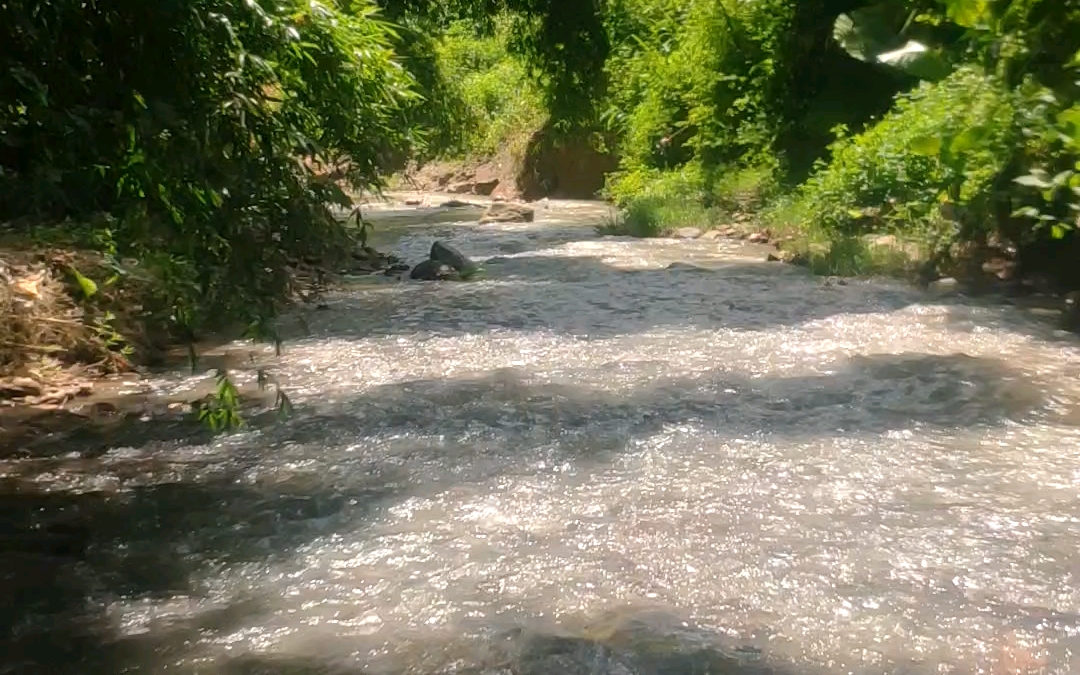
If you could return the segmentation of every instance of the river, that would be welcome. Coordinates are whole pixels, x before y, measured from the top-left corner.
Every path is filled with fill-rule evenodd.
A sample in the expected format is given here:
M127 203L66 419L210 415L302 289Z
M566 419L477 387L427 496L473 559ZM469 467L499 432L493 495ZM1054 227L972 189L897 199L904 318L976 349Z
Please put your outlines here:
M77 449L48 458L0 462L4 639L0 673L412 674L791 675L1067 674L1080 669L1080 343L1015 308L994 302L930 296L896 282L813 278L802 269L764 261L765 249L730 240L637 240L596 234L607 210L595 203L551 202L534 223L487 225L421 216L407 209L373 211L377 241L415 264L440 237L484 264L484 275L467 282L413 282L371 277L332 291L325 308L285 317L285 351L279 358L257 352L296 406L292 418L212 439L146 432L143 441L126 436L91 456ZM163 373L146 386L170 396L198 387L207 375ZM239 369L237 378L250 385L255 371Z

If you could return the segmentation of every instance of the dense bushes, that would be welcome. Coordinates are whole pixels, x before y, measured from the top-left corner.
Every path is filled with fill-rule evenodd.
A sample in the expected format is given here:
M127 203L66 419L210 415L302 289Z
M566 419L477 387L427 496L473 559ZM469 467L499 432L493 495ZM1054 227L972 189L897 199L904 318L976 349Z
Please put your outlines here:
M990 199L997 176L1007 167L1021 141L1022 113L1016 95L995 78L965 67L939 83L927 83L899 97L895 108L880 121L858 135L842 134L830 148L830 161L821 163L816 173L796 191L792 202L773 212L776 217L792 219L804 226L844 235L873 231L926 229L940 223L942 204L964 205L972 210L972 222L988 225L993 211Z
M616 177L610 189L615 196L629 192L619 181L640 181L639 175L694 164L705 188L710 183L710 171L717 167L754 164L770 149L783 120L774 115L768 94L774 89L778 66L773 58L790 20L791 3L768 0L753 3L698 1L688 3L641 0L617 0L609 10L608 28L614 48L608 63L609 99L604 119L622 138L623 173Z
M1080 2L945 0L934 2L841 0L677 3L664 0L612 0L606 22L613 51L607 63L609 109L603 119L621 134L622 168L609 177L607 194L623 207L628 230L652 235L682 224L710 225L755 199L735 199L737 193L773 202L765 211L767 225L850 248L861 233L893 232L925 249L947 250L955 241L994 241L1024 246L1031 241L1072 238L1080 208L1080 75Z
M366 2L351 2L347 12L330 5L297 0L274 3L174 0L163 2L15 2L0 9L0 40L4 45L0 76L0 219L17 228L45 221L79 222L87 238L119 258L136 258L161 281L158 308L180 324L195 325L211 318L237 320L267 316L288 290L287 264L291 258L334 250L344 233L327 205L349 203L336 184L313 173L312 166L335 167L338 176L359 187L377 182L381 162L417 142L401 112L413 95L410 75L393 61L391 28L377 19Z
M443 78L455 85L464 105L463 125L460 142L453 150L460 154L491 157L509 145L520 156L531 133L542 127L548 117L539 85L529 75L523 62L511 53L512 24L504 14L496 19L493 30L488 33L479 33L474 25L463 21L454 22L440 39L436 50Z

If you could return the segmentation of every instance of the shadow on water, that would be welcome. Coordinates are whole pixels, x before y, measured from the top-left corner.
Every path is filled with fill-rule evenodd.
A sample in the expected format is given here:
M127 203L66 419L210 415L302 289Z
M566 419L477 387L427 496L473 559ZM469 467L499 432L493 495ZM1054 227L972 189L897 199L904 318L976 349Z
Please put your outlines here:
M331 431L354 437L401 428L429 435L451 431L457 423L527 431L541 425L564 431L586 430L595 436L606 425L629 421L631 434L651 433L664 426L692 422L733 437L760 434L794 437L811 437L838 433L877 433L919 425L962 428L1020 420L1039 409L1044 399L1039 387L1001 361L960 355L901 354L854 357L847 366L827 375L749 378L721 370L692 377L669 378L626 392L596 389L567 379L564 383L534 382L515 369L504 369L473 378L421 380L380 386L345 403L339 412L314 414L282 428L292 441L311 441Z
M269 426L238 445L226 468L192 476L167 470L159 482L109 491L41 490L29 474L0 483L0 603L0 627L4 632L0 673L144 672L185 640L244 621L250 615L243 605L200 614L200 619L119 638L106 610L110 598L200 598L207 592L191 580L220 566L248 562L265 563L339 527L355 528L366 513L406 497L419 485L468 480L521 469L513 460L535 428L548 429L543 442L555 440L564 461L605 463L627 449L630 438L653 433L668 425L693 422L732 438L760 433L796 437L879 432L922 424L951 428L999 424L1034 414L1042 403L1038 390L998 361L958 356L899 355L857 358L836 373L810 377L744 379L724 372L668 380L621 395L578 384L533 383L515 371L497 371L473 379L416 381L378 387L329 412L302 410L293 422ZM366 448L336 455L344 473L262 483L245 478L246 464L268 461L290 443L354 446L359 440L401 432L442 435L448 443ZM768 672L731 662L723 668L696 669L682 652L670 657L682 667L637 660L633 669L605 645L555 641L549 669L524 668L490 672L655 674ZM229 673L344 672L313 664L237 662ZM479 426L496 434L495 457L479 457L469 436ZM570 667L583 648L606 665L598 670ZM462 462L483 464L446 473L446 454L458 452ZM88 461L85 472L119 472L122 461L100 466ZM35 466L47 473L79 460L57 459ZM152 450L152 432L141 446Z
M628 622L601 639L546 632L527 632L520 629L509 630L489 641L482 649L485 653L481 664L437 669L431 673L465 675L811 675L808 671L797 671L780 666L756 663L761 651L751 648L730 648L719 645L722 639L714 634L687 628L685 623L677 629L657 630L653 627ZM343 664L312 657L284 657L247 655L226 662L220 672L224 675L366 675L377 672L389 675L403 675L417 671L376 671L360 666Z
M294 485L263 488L246 484L234 475L225 474L212 479L141 486L120 493L59 491L43 492L9 479L0 486L0 587L1 673L129 672L157 672L151 666L170 649L207 630L224 630L249 618L251 607L233 605L200 614L195 622L179 623L174 630L158 630L119 638L105 604L116 598L193 598L206 591L193 585L193 575L216 566L275 559L318 534L312 523L327 520L346 506L353 511L367 509L390 495L385 486L355 486L350 490L328 492Z
M645 332L660 327L757 331L779 326L795 326L841 314L887 313L900 310L921 300L916 290L882 284L854 283L843 286L827 285L799 268L748 262L731 262L709 266L678 265L670 269L625 269L593 256L529 256L501 259L485 266L487 273L482 281L421 283L405 282L379 285L330 301L330 311L312 313L305 318L311 337L361 338L420 334L441 337L484 334L493 330L552 331L576 337L600 339ZM289 338L301 338L305 334L294 332Z

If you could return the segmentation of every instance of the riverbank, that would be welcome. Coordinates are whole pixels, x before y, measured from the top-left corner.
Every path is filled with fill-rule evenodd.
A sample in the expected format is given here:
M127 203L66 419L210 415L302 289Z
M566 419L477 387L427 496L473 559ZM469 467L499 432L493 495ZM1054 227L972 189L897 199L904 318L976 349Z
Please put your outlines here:
M705 208L695 201L680 197L631 197L603 229L604 233L648 238L669 237L688 240L730 238L768 245L776 249L767 260L805 267L818 276L848 278L890 277L904 280L937 295L961 294L976 297L994 297L1026 309L1068 331L1080 332L1080 294L1058 273L1059 261L1039 258L1061 254L1052 246L1020 250L992 236L984 241L957 242L942 249L941 243L924 232L919 236L877 233L841 236L813 229L777 216L751 175L741 189L729 184L723 197L717 197L723 205Z
M279 347L271 341L254 341L243 325L223 325L188 342L175 333L168 317L141 311L159 288L150 276L139 273L131 260L119 275L100 253L23 239L6 241L0 248L2 324L9 331L0 372L0 447L17 456L38 456L63 451L90 453L115 441L164 428L170 434L200 436L205 430L199 412L220 406L222 382L216 376L225 372L238 397L236 412L247 426L268 421L288 405L287 395L272 377ZM400 283L421 258L411 252L407 263L389 251L408 225L478 221L496 199L443 193L387 193L379 197L356 197L367 225L346 259L298 261L288 268L293 290L272 329L277 338L287 341L304 337L314 314L328 309L327 297L358 284ZM108 317L108 334L103 332L101 318ZM161 389L162 377L176 385Z
M0 241L0 445L12 449L35 443L39 435L49 440L53 431L66 432L82 424L110 427L120 420L198 415L200 406L213 401L216 388L204 385L179 397L149 396L140 383L153 374L188 369L194 372L252 370L253 359L236 358L234 345L248 337L272 346L252 344L244 353L272 351L276 337L272 328L255 336L250 325L227 319L216 319L192 333L168 306L173 284L193 282L162 275L163 269L146 266L134 259L121 259L83 246L58 228L24 229L28 234L7 233ZM280 309L304 305L318 307L328 286L345 277L379 274L400 267L399 261L364 244L365 233L355 233L349 252L335 251L324 259L307 256L283 267L289 291ZM245 402L266 399L259 390L244 391Z

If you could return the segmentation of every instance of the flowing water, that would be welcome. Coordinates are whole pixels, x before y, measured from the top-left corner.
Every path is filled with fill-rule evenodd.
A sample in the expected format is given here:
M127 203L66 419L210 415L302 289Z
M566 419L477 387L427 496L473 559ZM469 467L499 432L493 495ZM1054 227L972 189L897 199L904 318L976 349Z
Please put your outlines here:
M383 213L377 225L383 244L416 263L436 237L449 240L486 267L477 281L425 283L372 278L329 296L329 308L285 321L293 328L272 370L297 409L293 418L216 439L171 440L145 421L146 441L119 440L105 452L3 462L3 614L9 625L0 672L23 673L590 673L601 675L744 673L812 674L1080 673L1080 349L1077 342L1007 306L928 296L892 282L826 280L764 259L764 249L730 241L645 241L596 235L603 207L561 201L539 211L537 223L482 226ZM200 379L176 372L153 381L156 392L180 393Z

